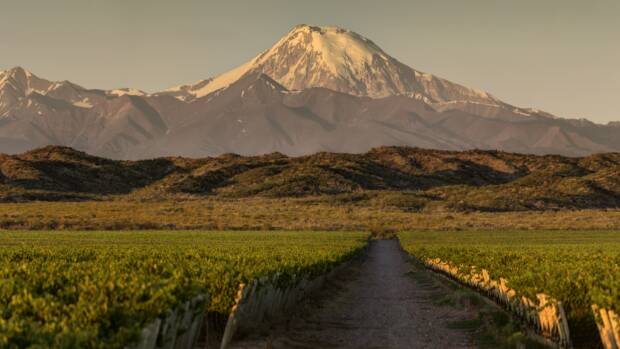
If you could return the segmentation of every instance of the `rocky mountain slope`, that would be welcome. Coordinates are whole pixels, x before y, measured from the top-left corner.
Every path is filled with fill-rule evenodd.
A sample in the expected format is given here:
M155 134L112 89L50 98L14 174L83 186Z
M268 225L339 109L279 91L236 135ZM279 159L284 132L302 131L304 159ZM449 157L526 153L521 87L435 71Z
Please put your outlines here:
M485 92L465 87L409 67L390 56L370 40L358 34L337 27L317 27L302 25L296 27L270 48L236 69L215 77L152 94L129 88L108 91L84 88L67 81L54 82L43 79L19 67L0 72L0 152L12 154L47 145L64 145L101 156L118 159L140 159L164 156L202 157L230 153L251 155L280 152L290 155L305 155L320 151L360 153L379 146L412 146L450 150L491 149L525 153L581 156L603 152L620 151L620 124L599 125L585 120L562 119L540 111L512 106Z
M526 155L492 151L453 152L403 147L380 147L363 154L320 153L299 157L290 157L277 153L250 157L228 154L210 158L192 159L173 157L136 161L122 161L103 159L65 147L46 147L18 155L0 155L0 201L8 202L38 200L84 200L99 199L109 195L145 199L159 199L178 196L243 197L307 197L325 200L387 205L409 210L509 211L569 208L620 208L620 154L613 153L577 158Z

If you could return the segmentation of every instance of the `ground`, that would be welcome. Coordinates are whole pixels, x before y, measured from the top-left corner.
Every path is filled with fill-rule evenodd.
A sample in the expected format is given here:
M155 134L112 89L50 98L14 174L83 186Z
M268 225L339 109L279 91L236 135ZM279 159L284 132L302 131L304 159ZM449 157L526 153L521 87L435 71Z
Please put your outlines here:
M489 343L481 318L481 311L489 305L471 303L461 308L449 303L455 291L430 272L410 262L409 257L402 251L397 240L381 240L370 243L368 255L363 261L356 262L330 279L320 292L305 302L292 317L282 320L269 329L263 330L263 334L255 333L235 342L232 348L238 349L289 348L341 348L345 349L362 348L368 349L379 348L474 348ZM493 347L500 344L491 340Z
M368 231L375 227L385 227L402 231L425 230L470 230L474 229L507 230L563 230L620 229L620 210L602 209L510 212L411 212L407 210L386 206L373 206L342 202L325 202L325 197L311 198L251 198L237 199L203 198L172 199L159 201L115 199L100 201L6 203L0 203L0 229L60 229L77 230L162 229L243 230L329 230Z

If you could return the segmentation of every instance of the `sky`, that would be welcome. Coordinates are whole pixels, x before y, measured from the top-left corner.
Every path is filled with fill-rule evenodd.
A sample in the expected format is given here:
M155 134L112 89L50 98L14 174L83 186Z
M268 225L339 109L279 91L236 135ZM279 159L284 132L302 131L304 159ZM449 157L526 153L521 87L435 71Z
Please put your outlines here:
M335 25L355 31L371 39L393 57L412 67L470 87L482 89L511 104L541 109L563 117L586 118L601 123L620 119L620 0L493 0L423 0L308 0L304 1L288 0L165 1L153 0L0 0L0 70L21 66L39 76L52 80L69 80L85 87L106 89L131 87L153 92L217 75L245 62L272 45L296 24Z

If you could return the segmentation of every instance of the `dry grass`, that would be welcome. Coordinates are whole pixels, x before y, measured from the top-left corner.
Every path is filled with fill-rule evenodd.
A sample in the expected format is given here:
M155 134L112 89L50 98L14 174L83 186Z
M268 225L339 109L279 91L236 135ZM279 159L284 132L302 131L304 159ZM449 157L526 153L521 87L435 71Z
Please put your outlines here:
M369 230L377 226L399 230L460 230L483 229L539 229L566 230L589 229L620 229L620 210L605 210L492 212L412 212L392 207L322 202L320 200L252 198L237 199L205 198L200 199L192 198L182 200L177 198L160 201L144 201L121 199L112 199L105 201L7 203L0 204L0 229L173 229L264 230L278 229L295 230Z

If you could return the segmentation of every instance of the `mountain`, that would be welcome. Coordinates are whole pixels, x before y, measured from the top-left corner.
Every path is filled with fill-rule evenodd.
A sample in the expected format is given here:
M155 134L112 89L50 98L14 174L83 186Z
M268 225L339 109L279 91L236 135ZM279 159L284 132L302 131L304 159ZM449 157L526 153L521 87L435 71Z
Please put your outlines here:
M524 117L519 114L507 111L496 117L486 117L458 110L438 111L422 100L402 95L391 96L378 99L358 97L324 88L313 88L292 92L263 73L250 73L223 89L188 103L180 126L171 129L167 135L152 143L144 153L137 154L138 158L180 154L192 157L200 157L205 154L214 155L225 153L256 154L279 152L291 155L303 155L323 151L358 153L383 145L413 145L426 148L458 150L463 149L505 149L516 152L541 154L559 152L571 155L611 151L620 147L616 129L592 124L575 126L565 120L534 116ZM615 148L588 141L592 138L587 131L599 137L607 136L607 144L615 144Z
M470 89L413 69L392 58L370 40L356 33L336 27L320 27L301 25L296 27L269 49L263 52L250 61L231 71L211 79L203 80L191 85L185 85L167 90L182 99L201 97L229 85L250 72L259 72L269 76L289 90L303 90L314 87L322 87L352 95L379 98L394 95L413 95L435 102L462 101L476 101L481 103L498 104L497 100L485 92Z
M386 53L372 41L356 33L337 27L323 27L300 25L295 27L273 46L246 63L224 74L188 85L181 85L162 92L180 99L188 101L205 96L230 85L246 75L254 73L262 73L270 77L289 90L303 90L315 87L321 87L356 96L378 98L401 95L422 100L442 110L453 109L475 110L492 114L495 109L505 109L524 115L538 115L537 111L513 107L500 101L488 93L463 86L411 68L400 62Z
M585 120L562 119L538 110L516 107L499 100L488 93L466 87L409 67L390 56L368 38L340 28L301 25L294 28L273 46L239 67L215 77L151 94L132 88L109 90L88 89L66 81L47 81L19 67L0 72L0 152L13 154L48 145L69 146L96 155L119 159L139 159L169 156L203 157L228 153L251 155L278 152L290 155L304 155L322 151L360 153L375 147L394 145L454 150L475 149L494 149L524 153L582 156L596 153L620 151L620 124L599 125Z
M92 156L70 148L49 146L18 155L0 155L0 202L14 202L36 200L99 200L111 195L140 200L156 200L168 197L190 199L204 197L228 198L249 197L304 197L310 200L341 200L358 205L394 206L405 210L511 211L557 209L620 208L620 153L601 154L580 158L529 155L491 151L475 151L455 152L403 147L379 147L362 154L320 153L299 157L290 157L277 153L249 157L227 154L216 157L193 159L171 157L137 161L118 161Z
M67 81L53 82L40 78L22 68L18 67L0 73L0 151L7 153L15 153L46 145L62 145L71 146L91 153L114 158L130 157L130 150L154 138L162 136L168 130L160 114L141 96L133 90L118 90L108 91L87 89Z

